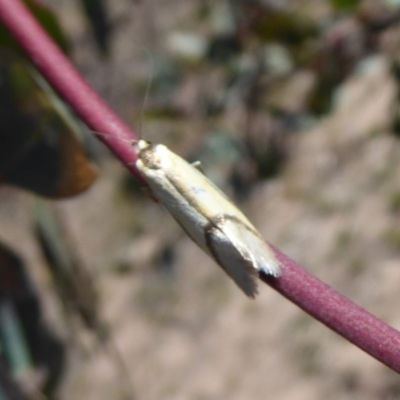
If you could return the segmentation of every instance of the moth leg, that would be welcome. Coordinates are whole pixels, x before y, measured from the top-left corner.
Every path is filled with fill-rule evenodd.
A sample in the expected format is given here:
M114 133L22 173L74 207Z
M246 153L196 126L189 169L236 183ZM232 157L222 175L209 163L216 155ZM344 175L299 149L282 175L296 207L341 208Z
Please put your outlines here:
M200 161L196 161L192 163L191 164L194 168L198 170L204 175L205 175L205 173L203 169Z

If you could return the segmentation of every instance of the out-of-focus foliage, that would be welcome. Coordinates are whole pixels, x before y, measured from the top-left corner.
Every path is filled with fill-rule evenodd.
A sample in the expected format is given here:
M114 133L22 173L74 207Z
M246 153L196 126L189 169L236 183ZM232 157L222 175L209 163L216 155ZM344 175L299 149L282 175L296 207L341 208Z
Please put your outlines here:
M0 25L0 49L2 56L0 67L0 101L1 105L0 118L1 133L0 138L0 180L4 183L15 185L47 197L58 198L76 195L90 186L96 177L96 172L88 161L76 135L82 127L76 119L66 108L19 50L4 27ZM39 21L53 38L65 51L68 47L67 41L60 28L58 20L51 10L33 0L25 2Z
M22 381L36 391L43 390L48 393L53 389L60 376L63 365L63 348L60 342L50 331L43 320L38 296L29 276L25 263L15 252L0 243L0 274L1 278L0 295L0 342L2 351L14 374L20 377Z
M339 11L355 11L360 4L362 0L331 0L331 3L334 8Z
M74 314L78 314L86 327L93 330L99 329L101 325L98 313L98 298L92 277L90 275L84 263L79 259L72 239L65 230L62 216L50 208L50 206L41 201L37 201L35 231L36 236L46 262L46 264L55 284L67 317L71 322Z
M104 0L81 0L82 7L87 18L91 26L96 43L101 52L105 55L107 55L109 48L110 39L111 31L111 24L109 19L109 15L106 8L106 4Z
M75 317L78 316L82 325L95 336L107 355L112 358L119 376L121 384L121 391L125 391L127 398L132 398L133 394L130 379L130 375L127 371L123 360L118 351L113 345L112 339L99 311L99 300L96 285L84 262L79 258L73 238L65 228L65 223L61 214L42 201L36 201L36 213L35 234L42 252L50 275L56 287L63 309L67 327L70 331L70 335L73 342L79 345L77 334L80 330L75 327Z
M194 14L192 28L180 29L171 32L164 40L168 56L161 63L155 62L153 95L159 88L166 88L162 96L153 96L147 104L145 117L167 120L184 121L194 115L203 119L203 125L210 126L207 135L222 129L235 138L240 136L248 150L249 163L253 163L258 176L262 179L277 175L284 168L287 155L287 139L289 135L300 131L331 111L335 105L336 94L341 85L357 68L362 61L373 54L380 52L390 58L395 53L396 31L400 17L399 9L391 2L377 2L353 0L334 0L315 5L315 9L306 2L280 4L270 1L243 1L239 0L231 2L201 3ZM228 120L235 119L237 115L242 115L230 133L224 126ZM202 83L194 82L196 73Z
M24 60L8 58L8 62L3 62L0 66L0 101L1 105L0 122L2 129L0 137L0 175L3 182L21 187L47 197L58 198L76 195L89 187L93 182L96 176L96 172L88 161L79 140L65 123L55 108L51 98L35 79L36 73Z
M67 53L69 52L69 48L68 41L61 28L56 14L42 3L35 0L24 0L24 2L36 18L48 33L63 51ZM6 49L23 54L13 38L12 37L2 24L0 24L0 49Z
M3 186L12 185L49 198L62 198L74 196L89 188L96 178L97 174L83 147L81 133L85 128L60 100L30 63L3 26L0 26L0 177L0 181ZM24 395L18 392L18 387L13 387L13 382L6 379L6 369L16 376L27 394L31 393L35 399L40 391L49 396L55 388L64 365L64 347L47 326L43 319L39 299L24 262L19 255L0 243L0 348L5 361L0 383L0 397L6 400L23 399ZM56 15L48 8L32 0L27 0L26 4L47 31L64 51L68 51L68 43L61 29Z

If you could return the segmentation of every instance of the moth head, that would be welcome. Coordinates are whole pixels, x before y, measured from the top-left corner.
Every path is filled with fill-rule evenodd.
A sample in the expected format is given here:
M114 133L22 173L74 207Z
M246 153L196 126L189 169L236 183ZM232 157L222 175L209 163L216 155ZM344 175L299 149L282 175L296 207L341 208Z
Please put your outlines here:
M160 169L162 162L160 157L158 153L158 147L161 145L154 145L150 142L141 139L133 144L137 152L140 161L146 168L153 169Z

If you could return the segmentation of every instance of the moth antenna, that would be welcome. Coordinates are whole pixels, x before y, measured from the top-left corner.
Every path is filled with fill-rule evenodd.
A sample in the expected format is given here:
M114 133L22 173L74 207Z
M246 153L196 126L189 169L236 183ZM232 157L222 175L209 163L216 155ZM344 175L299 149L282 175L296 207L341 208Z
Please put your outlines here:
M143 124L144 112L149 96L154 77L155 65L153 54L149 50L147 47L135 41L133 41L135 45L139 47L140 49L144 51L147 57L149 64L148 74L146 82L144 97L143 101L140 107L139 117L138 132L139 139L143 139ZM134 139L130 140L128 139L118 138L111 134L107 134L103 132L95 131L88 128L87 127L87 131L92 133L97 136L105 137L114 138L118 140L121 140L127 143L131 143L137 141Z
M147 48L146 46L139 44L141 43L136 43L136 45L140 47L146 54L148 58L150 66L148 74L144 97L141 107L140 112L139 127L138 132L139 130L139 138L143 140L143 127L144 111L149 97L151 86L153 81L154 73L154 58L152 54Z

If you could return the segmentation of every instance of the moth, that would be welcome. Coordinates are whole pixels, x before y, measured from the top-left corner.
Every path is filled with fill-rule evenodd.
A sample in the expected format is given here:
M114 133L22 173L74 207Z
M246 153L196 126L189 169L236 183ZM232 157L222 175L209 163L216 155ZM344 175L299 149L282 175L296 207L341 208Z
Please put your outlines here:
M281 273L281 267L272 250L255 227L245 216L199 169L171 151L164 145L151 143L141 139L134 143L138 156L136 166L147 184L152 194L169 212L193 241L217 262L247 296L254 298L258 292L257 285L258 273L261 271L270 276L279 277Z

